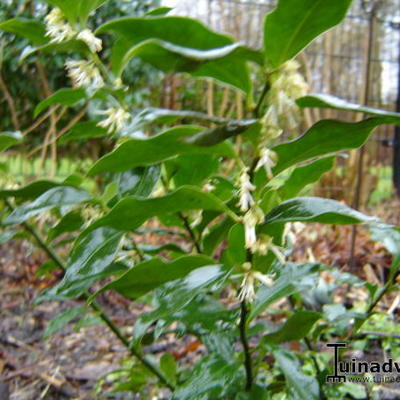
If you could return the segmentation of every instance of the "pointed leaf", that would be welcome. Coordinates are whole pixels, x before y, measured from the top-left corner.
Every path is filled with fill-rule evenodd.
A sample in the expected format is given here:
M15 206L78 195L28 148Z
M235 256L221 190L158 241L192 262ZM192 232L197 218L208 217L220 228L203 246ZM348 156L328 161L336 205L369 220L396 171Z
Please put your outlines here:
M272 170L275 176L290 166L322 156L346 150L358 148L363 145L369 136L376 127L382 124L391 123L396 123L396 118L392 117L383 117L381 118L372 118L356 123L350 123L333 120L322 120L313 125L305 134L294 140L277 146L272 149L278 154L278 161L277 166Z
M40 180L29 184L26 186L18 189L8 190L0 190L0 198L12 197L20 199L25 200L33 199L41 195L51 189L57 187L66 185L63 183L58 183L53 181L47 180Z
M57 207L75 204L87 201L91 199L90 195L86 191L66 186L62 186L53 188L44 193L34 201L28 204L22 205L16 208L4 222L6 224L18 224L23 222L34 216L39 214L44 211Z
M103 157L95 163L89 172L89 176L104 172L120 172L141 166L146 166L159 163L180 154L203 154L205 153L232 156L231 148L227 144L211 145L210 146L194 145L185 141L186 138L202 131L201 127L187 126L180 126L166 131L148 139L131 139L124 142L112 152Z
M67 264L67 269L64 277L60 283L52 288L50 292L54 295L60 295L68 297L76 297L83 293L98 280L108 275L111 275L121 271L116 264L115 268L110 268L116 256L123 234L120 232L110 229L101 228L91 232L74 246Z
M319 269L319 265L310 263L300 264L286 263L282 268L280 275L272 286L261 286L257 293L256 300L249 316L250 321L269 307L273 303L280 299L314 286L315 286L318 276L315 272ZM310 279L313 275L315 279Z
M264 343L276 345L284 342L293 341L297 341L302 339L307 336L309 332L314 325L322 316L320 313L312 311L306 311L300 310L290 317L281 328L276 331L271 333L264 336L262 340Z
M118 279L106 285L101 291L113 289L127 298L138 298L167 282L173 281L185 277L192 271L198 268L215 264L215 261L205 256L190 255L192 256L183 256L175 260L169 262L156 257L150 260L142 262L136 265Z
M60 219L58 223L53 227L49 231L48 238L48 242L53 240L62 234L76 231L80 229L84 223L84 221L79 211L74 210L68 213Z
M331 224L355 224L376 221L376 218L365 215L339 202L334 200L315 197L300 197L288 200L282 203L268 214L265 219L265 224L273 223L294 222L298 221L315 222Z
M296 102L300 107L325 108L356 112L368 114L379 117L392 117L393 119L391 123L395 123L400 124L400 113L391 112L371 107L359 105L354 103L352 103L338 97L326 94L310 94L310 95L297 99Z
M63 88L65 89L60 89L44 100L39 103L36 107L34 111L34 116L35 118L43 111L52 105L59 104L66 106L73 106L86 97L85 90L81 88Z
M319 387L317 379L306 374L302 371L300 363L296 356L294 354L284 350L276 350L273 354L281 369L285 376L287 384L289 388L290 398L301 400L316 400L320 399Z
M73 140L84 140L88 139L101 137L109 135L108 131L105 128L98 126L96 122L90 121L87 121L78 123L71 128L68 133L61 137L60 143L64 143Z
M0 30L1 30L21 36L31 41L33 45L43 45L49 42L49 38L46 37L46 30L45 25L37 21L23 18L12 18L14 19L9 19L0 23Z
M22 140L22 134L18 131L14 132L0 132L0 152L6 150L10 147L20 143Z
M277 6L274 11L266 16L264 30L264 47L266 56L272 68L279 67L281 64L295 56L320 34L338 24L343 20L350 5L353 0L337 0L333 1L319 0L279 0Z
M283 185L279 189L279 194L281 199L284 200L289 199L297 195L308 185L313 183L318 182L322 175L332 169L334 163L335 157L327 157L313 162L305 166L297 167L287 179Z
M233 214L220 200L211 194L202 192L198 187L182 186L175 191L165 196L147 199L131 197L122 200L114 206L108 214L94 223L89 229L94 229L101 226L107 226L115 229L124 230L134 230L143 224L149 218L167 214L198 209L224 211L231 215Z
M82 306L78 306L69 309L62 313L56 316L56 317L49 321L48 325L47 325L43 335L45 339L61 330L67 325L75 318L79 316L83 316L86 312L86 308Z

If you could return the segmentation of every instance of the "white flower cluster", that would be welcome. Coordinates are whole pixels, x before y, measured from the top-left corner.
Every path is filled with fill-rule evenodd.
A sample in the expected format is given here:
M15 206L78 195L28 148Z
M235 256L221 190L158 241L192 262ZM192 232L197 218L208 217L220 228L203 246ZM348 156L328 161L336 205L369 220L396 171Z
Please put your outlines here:
M257 271L251 269L251 264L247 262L243 264L243 268L245 271L244 277L241 285L238 297L239 301L246 301L250 303L254 301L256 297L255 292L255 285L256 281L257 281L267 286L270 286L274 283L270 276L262 274L261 272Z
M94 33L89 29L85 29L79 32L74 29L66 20L65 17L60 9L56 7L52 9L50 13L45 17L47 36L51 37L51 41L55 43L60 43L67 40L71 39L75 37L79 40L81 40L87 44L90 49L94 52L98 52L102 50L102 43L101 39L95 37Z
M308 90L308 86L303 77L298 71L300 65L296 61L292 60L286 63L279 71L273 73L270 80L271 87L268 93L267 99L269 106L267 111L261 120L263 126L262 135L265 142L269 140L274 139L282 133L282 128L292 129L297 126L298 112L298 108L295 102L296 99L305 95Z
M69 76L73 83L74 87L84 87L99 88L104 86L104 82L100 72L96 66L93 61L83 60L68 60L65 65Z
M98 123L98 126L102 127L108 130L109 133L113 133L113 132L122 130L125 126L127 121L131 118L131 114L126 111L122 107L118 108L111 108L101 113L109 117Z

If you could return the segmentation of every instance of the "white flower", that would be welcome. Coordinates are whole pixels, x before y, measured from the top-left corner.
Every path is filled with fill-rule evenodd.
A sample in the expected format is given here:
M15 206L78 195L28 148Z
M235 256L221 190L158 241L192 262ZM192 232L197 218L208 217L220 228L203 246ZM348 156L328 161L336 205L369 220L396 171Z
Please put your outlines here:
M285 255L283 254L284 248L281 247L274 244L271 237L268 237L268 238L264 236L264 237L258 240L252 245L251 250L253 253L257 253L262 255L266 255L270 251L276 256L280 263L285 263Z
M101 113L109 117L98 123L98 126L102 127L107 129L109 133L122 130L126 126L126 121L131 118L131 114L126 111L122 108L111 108Z
M273 282L270 276L265 275L258 271L250 270L244 274L243 280L241 284L241 288L238 297L240 301L246 301L250 303L254 301L256 297L255 294L255 286L256 280L263 284L267 286L272 286Z
M104 82L98 69L92 61L80 60L78 61L74 60L70 60L66 62L66 68L68 72L68 75L72 81L75 87L86 87L99 88L104 86Z
M245 231L245 247L251 250L257 240L256 233L256 226L264 221L264 215L261 209L257 206L252 206L244 216L243 220Z
M248 173L248 168L244 168L242 172L239 181L240 179L239 196L240 200L238 205L239 205L242 212L246 212L254 203L254 200L252 196L251 191L253 191L257 188L251 183Z
M102 50L102 40L96 37L90 29L85 29L80 32L79 33L77 37L80 41L81 40L87 44L91 51L96 52L98 52Z
M53 8L51 12L45 17L46 27L46 36L52 37L51 42L59 43L72 38L76 35L76 31L65 21L64 16L59 8Z
M256 170L259 170L263 166L265 170L268 178L271 179L273 178L272 168L276 166L277 162L277 153L267 148L265 148L261 150L260 154L260 158L256 166Z

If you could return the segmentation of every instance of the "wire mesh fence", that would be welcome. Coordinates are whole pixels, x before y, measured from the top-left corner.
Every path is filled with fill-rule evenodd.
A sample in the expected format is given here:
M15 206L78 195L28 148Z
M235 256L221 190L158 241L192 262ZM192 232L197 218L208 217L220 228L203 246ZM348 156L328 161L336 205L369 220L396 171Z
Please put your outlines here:
M311 91L332 94L352 102L395 111L399 88L400 0L355 0L346 19L339 25L314 41L299 58ZM178 3L176 13L198 17L213 28L231 35L252 47L258 48L262 45L263 35L262 29L264 16L276 5L276 0L201 0L195 3L183 0ZM360 202L365 205L370 200L377 202L392 192L391 182L395 128L391 126L381 126L374 134L365 147L365 154L362 165L362 192ZM356 189L360 166L357 152L352 152L339 159L337 167L333 173L326 176L322 184L317 189L321 194L354 203L354 193ZM338 118L354 122L362 116L331 110L311 110L307 117L309 124L321 118Z

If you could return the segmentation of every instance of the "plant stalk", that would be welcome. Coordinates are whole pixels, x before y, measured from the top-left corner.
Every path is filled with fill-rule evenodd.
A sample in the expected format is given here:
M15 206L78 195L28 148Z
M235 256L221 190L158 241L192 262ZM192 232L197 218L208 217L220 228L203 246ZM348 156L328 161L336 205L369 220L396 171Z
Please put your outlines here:
M247 392L251 391L253 383L253 371L250 350L249 344L247 338L246 330L247 326L247 321L248 311L246 303L244 299L241 303L241 311L239 327L240 333L240 337L243 348L244 356L244 363L246 374L246 384L245 389Z
M160 382L173 391L175 388L157 367L136 349L131 346L129 340L123 334L120 329L116 326L96 301L92 301L90 305L92 308L99 316L102 320L129 351L136 358L151 372L158 378ZM58 266L64 271L68 268L63 261L57 254L52 247L48 245L36 229L26 222L23 222L22 225L26 231L32 235L39 245ZM14 212L14 207L8 199L5 199L5 203L10 210ZM84 294L85 299L89 298L89 294Z

